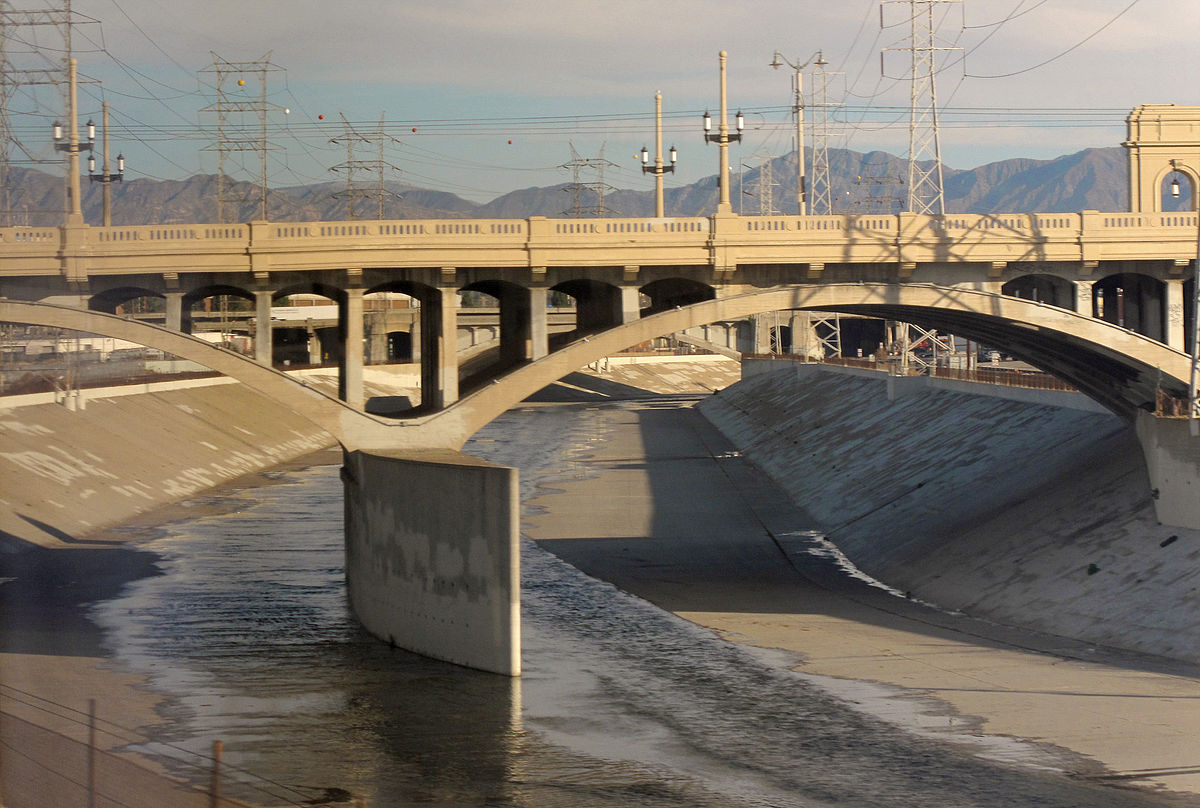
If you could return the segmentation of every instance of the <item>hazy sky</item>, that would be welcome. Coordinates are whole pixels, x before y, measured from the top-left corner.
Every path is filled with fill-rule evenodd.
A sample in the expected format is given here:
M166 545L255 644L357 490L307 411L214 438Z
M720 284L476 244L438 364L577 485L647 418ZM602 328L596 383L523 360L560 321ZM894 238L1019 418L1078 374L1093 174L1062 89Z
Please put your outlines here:
M717 172L716 148L703 143L700 115L718 108L718 51L728 50L728 103L746 114L747 132L730 157L735 166L792 151L791 70L768 67L776 48L791 62L806 61L820 48L829 63L829 146L907 153L908 54L889 52L884 61L890 78L880 77L881 50L907 46L909 5L888 3L872 0L669 0L541 1L525 0L73 0L74 11L100 23L77 26L73 44L82 73L101 82L80 87L80 119L97 118L102 98L112 106L112 149L126 155L129 177L175 178L216 169L216 116L200 111L216 102L213 55L234 63L269 58L274 69L267 76L270 183L280 187L342 177L330 169L348 160L340 114L369 136L384 118L391 137L383 158L400 169L397 179L482 200L516 188L570 181L571 142L581 157L611 160L604 181L621 188L652 189L634 156L644 144L653 148L653 95L664 92L665 145L679 148L678 172L667 184L688 182ZM1047 158L1089 147L1119 145L1129 109L1141 103L1200 104L1200 1L1186 0L965 0L936 4L940 46L962 48L937 52L943 162L961 169L1012 156ZM45 88L12 100L13 124L30 149L49 157L48 123L63 112ZM231 73L226 79L227 101L258 99L258 74L247 72L240 87ZM258 176L256 152L231 153L227 170L248 180ZM48 55L62 44L43 28L19 31ZM359 141L355 160L377 160L377 146ZM43 8L42 0L30 0L16 8ZM14 50L13 63L36 58Z

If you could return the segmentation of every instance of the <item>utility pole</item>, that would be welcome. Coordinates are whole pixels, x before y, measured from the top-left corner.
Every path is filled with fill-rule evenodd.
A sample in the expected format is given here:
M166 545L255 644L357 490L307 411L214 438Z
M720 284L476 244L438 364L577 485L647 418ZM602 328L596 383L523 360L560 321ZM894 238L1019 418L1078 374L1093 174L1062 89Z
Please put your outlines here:
M962 2L962 0L883 0L880 9L880 27L884 27L883 12L886 5L900 4L908 7L910 22L910 40L907 48L888 47L885 51L904 51L910 54L910 70L911 88L908 165L908 212L941 216L946 213L937 103L935 52L960 48L937 46L935 37L934 6ZM883 69L883 56L881 52L881 74L886 75Z
M266 220L268 194L267 171L267 153L275 147L269 143L267 136L267 115L270 109L267 100L267 73L283 70L270 62L269 51L262 59L246 62L231 62L213 53L213 66L199 72L214 74L215 103L201 110L202 113L215 113L217 121L217 142L204 150L218 152L217 201L217 222L226 221L226 172L227 154L241 152L253 152L259 156L259 219ZM246 76L250 76L251 85L248 89Z
M664 173L674 172L675 165L677 158L677 151L673 145L670 150L670 165L666 166L663 162L662 116L662 92L656 92L655 101L656 143L655 161L652 167L648 165L648 150L643 146L641 153L642 169L643 173L651 173L655 176L656 194L655 216L662 219L665 214L664 189Z
M357 218L355 204L356 197L374 198L377 203L377 219L383 220L385 197L400 197L387 192L385 181L386 169L390 169L398 173L401 169L384 161L384 145L388 143L399 143L398 139L384 132L385 116L381 114L377 131L364 133L357 131L344 115L339 112L345 131L345 135L329 140L333 144L345 143L347 150L347 160L339 166L332 167L329 171L346 173L347 190L333 193L333 198L347 198L347 217L352 220ZM373 161L355 159L354 149L357 143L377 146L377 158ZM368 173L375 181L375 188L355 188L354 179L355 171Z

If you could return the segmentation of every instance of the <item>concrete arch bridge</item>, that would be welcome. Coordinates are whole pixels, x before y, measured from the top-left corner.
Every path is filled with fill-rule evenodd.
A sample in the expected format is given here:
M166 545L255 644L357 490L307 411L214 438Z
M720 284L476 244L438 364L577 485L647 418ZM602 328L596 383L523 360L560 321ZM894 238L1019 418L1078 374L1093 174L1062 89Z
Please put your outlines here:
M527 395L593 360L657 336L769 311L838 311L896 319L971 337L1045 367L1137 424L1147 452L1171 455L1156 481L1162 520L1200 518L1185 507L1164 518L1162 509L1189 498L1196 470L1184 441L1163 441L1164 423L1150 414L1158 390L1184 397L1190 369L1188 264L1196 253L1196 214L1108 213L993 216L738 217L638 220L518 220L212 225L134 228L0 229L0 321L49 325L129 339L196 361L244 382L323 426L345 446L347 580L355 613L372 634L427 655L506 674L520 671L516 471L491 466L456 451L473 432ZM270 339L257 339L252 360L186 335L186 307L217 294L249 299L258 336L271 333L271 301L295 292L323 294L339 306L341 400L311 390L271 367ZM361 352L365 303L375 291L405 294L418 303L424 411L399 421L362 413ZM462 292L485 293L499 303L499 352L489 373L463 380L456 362L457 310ZM147 293L164 299L165 328L108 313ZM547 303L555 291L575 299L575 327L552 336Z

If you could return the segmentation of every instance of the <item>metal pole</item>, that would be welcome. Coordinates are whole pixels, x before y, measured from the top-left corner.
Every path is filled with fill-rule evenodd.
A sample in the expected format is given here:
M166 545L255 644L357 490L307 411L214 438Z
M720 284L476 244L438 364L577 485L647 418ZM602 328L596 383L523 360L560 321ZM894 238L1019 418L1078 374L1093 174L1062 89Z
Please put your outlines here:
M1198 386L1200 386L1200 196L1194 195L1198 202L1196 206L1197 222L1197 257L1194 262L1193 281L1193 295L1191 339L1192 343L1189 391L1189 430L1191 435L1196 436L1200 435L1200 401L1198 401ZM1200 187L1194 192L1200 195Z
M655 100L656 106L656 151L655 164L656 198L656 217L661 218L665 217L664 188L664 179L662 125L662 92L656 92Z
M797 189L798 215L802 216L807 215L807 194L805 165L806 161L804 139L804 111L801 67L797 67L795 73L796 102L798 178Z
M210 793L210 808L219 808L219 804L221 800L220 793L220 772L222 759L223 745L220 740L213 741L212 754L213 762Z
M107 227L111 226L111 183L112 175L109 169L109 118L108 101L103 101L102 106L103 144L103 155L102 172L104 176L103 184L103 226Z
M89 720L88 751L88 808L96 808L96 733L96 704L95 699L89 699Z
M718 213L732 213L730 198L729 177L728 148L729 138L728 134L726 80L726 66L727 52L723 50L719 52L720 76L720 114L718 143L720 164L719 169L719 198Z

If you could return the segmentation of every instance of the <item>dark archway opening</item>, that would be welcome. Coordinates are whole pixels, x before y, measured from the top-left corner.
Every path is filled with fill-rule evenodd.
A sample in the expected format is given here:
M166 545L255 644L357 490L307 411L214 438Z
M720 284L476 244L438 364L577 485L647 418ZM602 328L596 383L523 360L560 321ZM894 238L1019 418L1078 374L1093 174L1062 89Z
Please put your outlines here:
M1093 285L1093 316L1118 326L1129 329L1155 340L1165 342L1165 288L1162 282L1148 276L1131 273L1119 273L1102 279Z
M1073 283L1065 279L1050 275L1040 274L1030 274L1013 279L1003 285L1001 292L1006 295L1071 310L1075 310L1075 288Z

